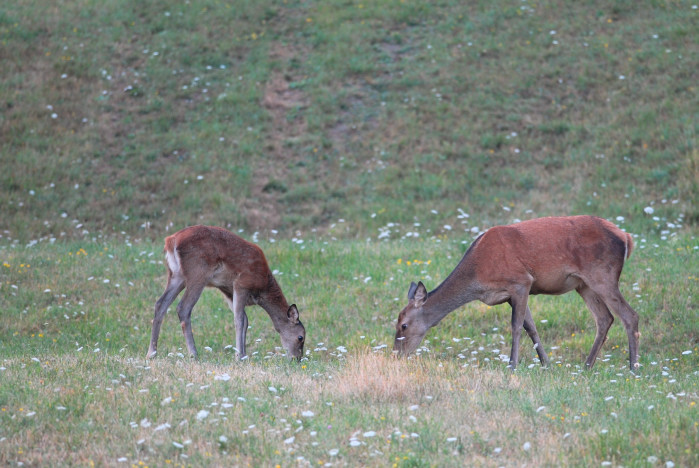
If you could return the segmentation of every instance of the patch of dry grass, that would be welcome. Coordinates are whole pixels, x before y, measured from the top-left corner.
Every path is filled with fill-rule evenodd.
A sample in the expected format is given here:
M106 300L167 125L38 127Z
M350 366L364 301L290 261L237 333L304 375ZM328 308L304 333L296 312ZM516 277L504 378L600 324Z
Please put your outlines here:
M358 399L377 403L386 402L400 402L417 399L441 391L447 383L442 379L435 379L431 377L427 368L428 364L424 360L414 359L402 359L383 353L366 352L349 356L344 366L333 380L331 392L349 400Z

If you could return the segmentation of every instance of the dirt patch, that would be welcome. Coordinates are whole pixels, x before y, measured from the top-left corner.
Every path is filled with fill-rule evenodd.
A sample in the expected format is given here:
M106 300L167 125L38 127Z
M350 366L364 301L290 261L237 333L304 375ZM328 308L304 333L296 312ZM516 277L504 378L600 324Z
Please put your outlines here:
M377 45L376 47L386 54L393 62L399 62L402 58L406 50L406 46L398 44L384 42Z
M273 125L271 148L277 155L291 157L287 150L285 155L284 142L302 135L306 131L307 125L305 120L301 114L297 115L290 114L290 112L301 110L307 106L306 98L300 89L291 89L289 79L282 74L278 73L273 75L266 85L262 104L269 112L272 118Z
M273 73L265 86L261 105L268 111L272 123L265 149L272 157L263 158L263 164L255 168L253 176L254 182L251 187L252 197L242 206L252 227L256 229L267 229L278 227L282 220L282 209L279 199L284 190L279 190L288 176L288 169L299 156L292 146L307 132L307 123L302 112L309 104L305 93L299 88L292 85L302 79L282 70ZM286 63L302 56L303 52L279 43L270 47L270 57L275 61Z

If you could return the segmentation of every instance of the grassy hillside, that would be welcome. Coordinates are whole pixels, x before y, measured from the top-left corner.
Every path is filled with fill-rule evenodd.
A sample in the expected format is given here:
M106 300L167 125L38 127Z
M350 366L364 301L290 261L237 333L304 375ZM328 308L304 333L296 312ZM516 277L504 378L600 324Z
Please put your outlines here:
M699 161L696 142L698 116L699 10L689 1L609 2L523 1L454 2L372 1L224 1L206 0L140 2L135 0L62 2L19 0L0 6L0 196L2 236L24 242L46 236L82 237L117 231L159 239L167 228L207 222L252 230L278 230L288 235L313 228L326 231L341 218L347 222L335 235L374 235L389 223L420 223L434 231L460 224L459 208L479 227L542 215L592 213L612 218L623 216L631 229L651 204L669 220L684 212L687 224L696 226Z

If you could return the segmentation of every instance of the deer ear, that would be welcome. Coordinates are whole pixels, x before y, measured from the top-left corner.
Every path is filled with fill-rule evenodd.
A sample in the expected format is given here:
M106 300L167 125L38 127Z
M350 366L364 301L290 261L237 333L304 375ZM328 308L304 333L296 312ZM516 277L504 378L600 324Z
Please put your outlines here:
M417 289L417 285L415 282L411 282L409 289L408 295L408 299L411 300L414 298L416 289Z
M416 285L413 297L415 306L420 307L423 305L427 297L427 292L424 285L421 281Z
M288 308L287 312L287 316L290 322L294 323L298 323L299 321L299 313L297 308L295 304L293 304Z

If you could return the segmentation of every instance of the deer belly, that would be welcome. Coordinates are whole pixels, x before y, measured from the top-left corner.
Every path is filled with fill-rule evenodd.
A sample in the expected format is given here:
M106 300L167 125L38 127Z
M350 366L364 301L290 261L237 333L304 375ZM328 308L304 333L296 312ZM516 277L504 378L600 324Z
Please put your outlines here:
M583 282L577 276L571 275L567 275L562 277L560 276L549 278L541 278L536 280L532 285L530 289L530 294L533 295L539 294L550 295L557 295L564 294L573 290L580 286Z

